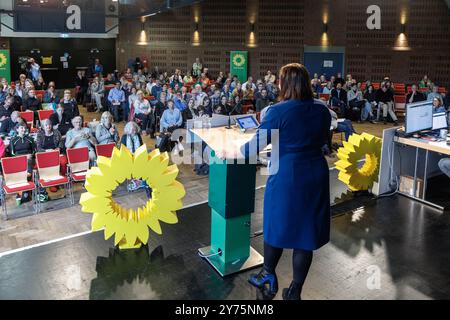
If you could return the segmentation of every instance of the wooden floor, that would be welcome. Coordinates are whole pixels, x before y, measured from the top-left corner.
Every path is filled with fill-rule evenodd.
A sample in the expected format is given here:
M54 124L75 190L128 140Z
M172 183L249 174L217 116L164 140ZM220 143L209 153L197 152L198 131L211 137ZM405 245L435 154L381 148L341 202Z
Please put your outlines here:
M33 216L32 207L28 204L17 208L12 196L7 203L11 220L0 220L0 252L2 252L69 236L90 230L91 214L82 213L79 205L69 206L65 199L48 201L44 206L44 212ZM187 206L206 201L208 197L208 177L197 176L193 171L193 165L179 165L180 173L178 179L184 185L187 192L182 205ZM381 137L383 129L393 125L373 124L360 124L354 123L355 130L359 133L366 132ZM142 200L145 196L141 193L128 194L122 191L122 196L118 196L118 201L131 206ZM87 121L101 118L99 113L87 113L84 108L79 108ZM266 176L257 174L256 186L264 186L266 181ZM149 149L154 149L155 141L146 136L143 138ZM82 185L75 185L75 201L78 202L82 189ZM335 156L327 159L331 168L337 159ZM341 143L341 135L335 135L334 142ZM124 123L119 123L118 128L122 134ZM50 193L50 197L55 198L62 195Z

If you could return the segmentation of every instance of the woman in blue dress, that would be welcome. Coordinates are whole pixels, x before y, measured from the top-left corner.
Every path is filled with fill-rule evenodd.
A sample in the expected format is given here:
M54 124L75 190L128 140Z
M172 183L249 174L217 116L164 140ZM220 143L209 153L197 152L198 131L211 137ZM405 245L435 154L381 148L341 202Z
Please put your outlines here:
M260 272L251 276L249 282L260 289L272 299L278 291L278 284L275 270L284 249L293 249L293 280L288 288L283 290L283 299L288 300L301 299L301 291L312 261L313 251L329 242L330 232L330 219L329 168L321 149L328 139L331 121L330 113L324 103L314 99L309 74L305 67L299 64L289 64L281 68L279 80L280 92L279 103L269 107L253 142L265 140L272 145L273 150L279 150L279 157L275 160L273 151L269 170L271 174L267 182L264 200L264 266ZM257 149L265 148L265 143L261 142ZM267 140L261 136L267 135Z

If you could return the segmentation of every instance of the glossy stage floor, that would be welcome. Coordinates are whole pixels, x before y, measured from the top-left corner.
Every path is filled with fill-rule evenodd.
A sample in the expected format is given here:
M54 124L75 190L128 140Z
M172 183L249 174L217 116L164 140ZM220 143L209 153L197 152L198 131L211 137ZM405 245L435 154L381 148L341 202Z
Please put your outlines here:
M251 270L222 279L197 253L198 248L209 245L210 231L210 211L207 203L183 209L178 212L179 223L175 225L162 224L163 236L150 232L149 245L137 250L120 251L114 248L112 240L104 241L102 232L87 233L73 238L0 255L0 299L246 299L258 299L258 292L246 282ZM374 200L364 195L347 201L343 201L333 206L331 242L315 253L311 270L304 287L302 299L450 299L450 236L450 216L448 212L443 213L402 196L396 196ZM252 219L252 246L262 254L263 237L257 233L262 227L262 205L264 188L256 192L256 210ZM288 286L291 279L291 251L285 250L277 270L281 288ZM332 184L332 199L340 196L342 185ZM276 298L281 297L281 289Z

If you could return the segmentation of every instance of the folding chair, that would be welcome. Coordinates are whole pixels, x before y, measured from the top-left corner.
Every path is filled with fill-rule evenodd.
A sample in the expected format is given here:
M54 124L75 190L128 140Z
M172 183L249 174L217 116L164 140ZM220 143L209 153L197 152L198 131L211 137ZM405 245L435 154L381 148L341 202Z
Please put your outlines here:
M6 195L17 194L15 193L23 192L32 191L33 205L34 205L35 213L39 213L39 207L37 201L37 189L35 183L27 180L28 172L27 173L28 163L28 158L26 154L21 156L11 157L1 159L2 166L3 170L3 178L1 182L1 193L2 209L5 214L6 220L8 218L7 211L6 199Z
M60 175L60 152L56 150L57 151L44 152L36 153L36 159L37 171L38 173L36 177L35 183L38 187L45 188L60 186L64 186L65 190L65 197L69 196L69 200L72 205L74 202L72 198L73 196L71 190L71 182L67 176ZM40 207L40 203L38 202Z
M55 112L52 110L38 110L38 114L39 122L42 126L42 122L45 120L50 118L50 116Z
M95 147L97 156L101 156L109 158L111 158L113 151L114 147L116 146L115 143L107 143L109 144L97 145Z
M81 182L86 180L86 175L89 168L89 151L88 147L83 147L81 148L77 148L67 149L66 152L68 160L68 175L71 182ZM71 187L71 198L73 201L73 187Z
M38 130L38 129L34 127L34 112L32 111L22 111L24 112L19 112L19 116L26 122L29 128L31 133L39 131Z

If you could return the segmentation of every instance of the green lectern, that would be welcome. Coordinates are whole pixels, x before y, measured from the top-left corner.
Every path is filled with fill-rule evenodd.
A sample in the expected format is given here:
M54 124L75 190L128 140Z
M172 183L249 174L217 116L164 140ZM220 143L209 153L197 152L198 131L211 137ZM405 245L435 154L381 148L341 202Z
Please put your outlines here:
M190 130L209 146L214 156L210 164L209 179L209 205L211 209L211 245L198 250L201 254L216 270L222 276L228 275L262 265L263 257L250 246L251 220L251 215L254 211L255 193L256 164L249 163L243 157L239 149L252 138L255 132L242 133L238 128L227 129L222 127L207 129L192 129Z

